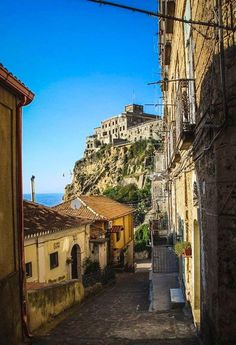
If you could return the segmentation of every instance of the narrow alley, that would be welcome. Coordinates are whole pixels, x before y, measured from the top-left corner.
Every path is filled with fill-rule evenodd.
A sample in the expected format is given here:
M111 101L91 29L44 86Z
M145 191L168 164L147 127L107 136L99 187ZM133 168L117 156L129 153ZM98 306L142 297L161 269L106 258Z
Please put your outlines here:
M176 309L160 312L149 312L149 273L148 268L142 267L137 269L136 273L123 273L117 274L116 284L105 289L101 293L86 300L83 304L73 308L68 317L61 322L52 330L38 336L32 341L32 345L49 345L53 344L74 345L133 345L137 344L176 345L197 345L198 341L195 335L194 329L189 312L180 309Z

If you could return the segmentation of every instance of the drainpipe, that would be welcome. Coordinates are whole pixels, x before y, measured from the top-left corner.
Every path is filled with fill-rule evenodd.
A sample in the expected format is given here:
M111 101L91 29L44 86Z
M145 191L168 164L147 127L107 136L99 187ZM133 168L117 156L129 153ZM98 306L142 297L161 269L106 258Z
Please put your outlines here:
M222 90L223 109L224 115L224 121L227 121L228 119L228 109L226 95L226 87L225 68L225 62L224 43L224 33L222 28L219 28L219 41L220 61L220 74ZM222 0L217 0L218 20L219 27L221 25L222 25L223 22L222 17Z
M18 243L19 259L19 285L20 289L21 309L21 316L23 327L23 338L31 336L30 335L27 323L27 313L26 298L27 290L26 292L25 269L24 242L24 231L23 208L23 199L22 176L22 107L27 104L27 99L24 95L22 99L17 106L16 111L16 121L17 131L16 136L17 158L17 223L19 239Z

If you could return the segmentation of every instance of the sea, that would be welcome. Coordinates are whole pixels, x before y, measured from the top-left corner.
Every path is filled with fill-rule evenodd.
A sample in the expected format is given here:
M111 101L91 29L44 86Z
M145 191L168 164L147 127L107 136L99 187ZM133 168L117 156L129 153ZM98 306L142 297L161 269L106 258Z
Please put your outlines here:
M39 193L37 194L36 195L36 202L43 205L48 206L54 206L62 202L63 194L64 193ZM31 194L24 194L23 197L26 201L27 200L31 201Z

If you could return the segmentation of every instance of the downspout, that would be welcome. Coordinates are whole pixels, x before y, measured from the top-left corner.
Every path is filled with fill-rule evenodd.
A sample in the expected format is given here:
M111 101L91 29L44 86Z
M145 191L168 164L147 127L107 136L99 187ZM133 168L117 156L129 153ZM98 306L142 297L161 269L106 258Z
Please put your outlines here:
M228 118L228 109L226 95L226 87L225 68L225 62L224 43L224 36L223 29L219 26L221 26L223 22L222 17L222 0L217 0L218 19L219 29L219 42L220 62L220 74L222 90L223 109L224 117L224 122L227 122Z
M25 266L24 243L24 230L23 207L23 198L22 175L22 106L27 105L27 99L25 95L17 106L16 111L16 126L17 130L16 137L17 162L17 222L19 238L18 244L19 256L19 284L20 288L21 310L21 316L23 328L23 338L31 336L30 335L27 322L27 314L26 295L27 297L25 274Z

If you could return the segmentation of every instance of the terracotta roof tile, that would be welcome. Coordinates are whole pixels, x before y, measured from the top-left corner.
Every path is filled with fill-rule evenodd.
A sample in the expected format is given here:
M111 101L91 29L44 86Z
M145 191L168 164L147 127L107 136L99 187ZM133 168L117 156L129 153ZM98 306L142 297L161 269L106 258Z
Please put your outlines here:
M134 212L134 209L131 207L104 196L88 196L83 195L78 198L90 208L100 215L104 217L108 220L111 220Z
M83 218L87 218L93 220L110 220L115 219L134 212L134 209L129 206L123 204L104 196L88 196L82 195L76 198L82 202L80 208L74 209L71 206L71 200L60 204L52 208L55 210L62 213L80 217Z
M97 215L91 210L86 207L87 206L81 205L82 206L78 209L75 209L71 207L71 201L67 201L53 207L51 208L54 210L61 213L77 217L84 219L95 220L104 220L104 217Z
M48 207L35 203L24 200L23 204L24 210L24 230L25 236L36 235L42 235L46 233L54 232L68 229L77 227L81 225L90 223L90 221L69 215L62 214Z
M31 91L29 89L25 84L14 75L4 66L0 62L0 83L2 83L6 84L18 94L26 96L27 100L27 104L31 102L34 97L34 93Z

